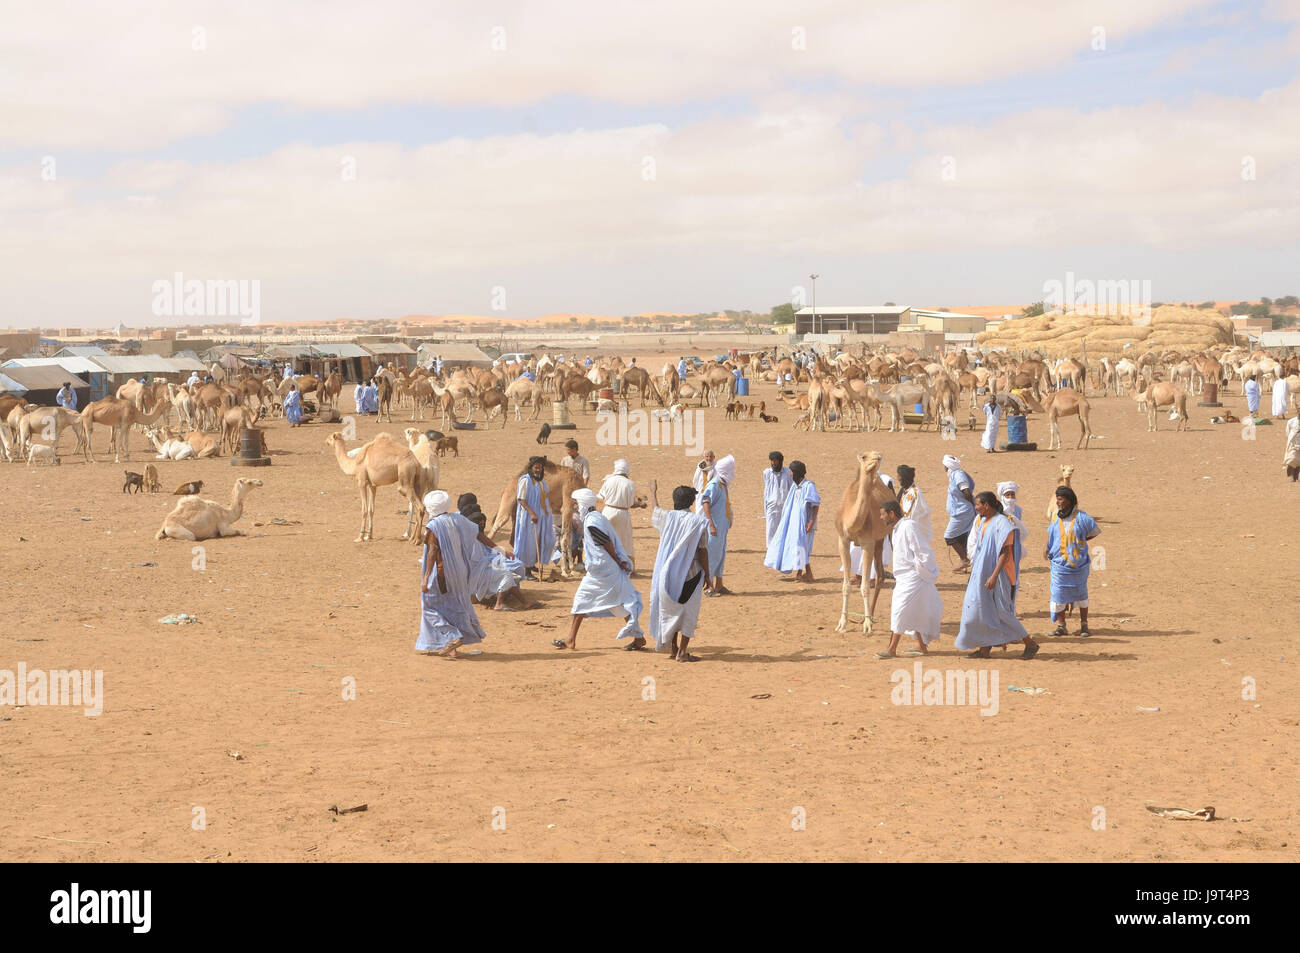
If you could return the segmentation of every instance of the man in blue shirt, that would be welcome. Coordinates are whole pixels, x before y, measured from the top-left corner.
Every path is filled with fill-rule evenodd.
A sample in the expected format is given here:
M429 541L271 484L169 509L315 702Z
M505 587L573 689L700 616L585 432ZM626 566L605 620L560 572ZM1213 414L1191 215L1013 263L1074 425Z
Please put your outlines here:
M74 390L69 382L64 382L61 389L56 396L56 401L58 405L72 411L76 411L77 407L77 398Z

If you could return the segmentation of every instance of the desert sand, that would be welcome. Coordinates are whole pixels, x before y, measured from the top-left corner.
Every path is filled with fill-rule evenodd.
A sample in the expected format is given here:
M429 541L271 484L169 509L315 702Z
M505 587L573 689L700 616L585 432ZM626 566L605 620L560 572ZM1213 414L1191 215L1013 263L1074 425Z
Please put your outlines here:
M152 538L176 497L122 494L122 472L154 461L137 432L130 464L99 463L70 458L57 470L0 464L4 511L0 553L9 596L0 667L102 669L106 696L98 718L71 707L0 707L7 809L0 816L5 861L722 860L1283 860L1296 856L1297 602L1297 486L1282 479L1282 426L1260 427L1254 443L1192 406L1191 432L1151 434L1129 398L1094 399L1092 450L985 455L964 422L955 444L929 433L797 433L790 409L775 404L779 424L725 421L721 407L704 411L706 446L738 457L727 584L737 595L704 601L693 666L620 650L615 620L587 620L575 654L555 651L577 580L524 585L541 610L480 614L490 634L480 654L454 662L418 655L418 548L400 541L406 507L392 487L379 489L373 544L353 543L361 521L357 490L325 450L332 425L267 424L271 468L233 469L228 459L158 463L165 492L186 479L206 480L205 496L225 501L237 475L259 477L240 525L250 536L205 542L206 568L197 571L191 544ZM880 450L887 470L911 463L932 507L936 540L945 527L943 453L958 453L982 490L1016 479L1029 526L1019 605L1022 619L1044 648L1028 663L1015 651L972 662L953 649L965 583L941 549L944 636L925 668L993 668L1000 674L999 708L894 706L890 674L913 663L873 657L887 642L890 590L881 594L875 635L834 633L841 595L832 521L860 450ZM1081 507L1100 521L1106 566L1092 573L1092 639L1048 637L1044 512L1060 464L1070 462ZM762 567L761 469L771 448L806 462L824 500L813 562L816 584L788 583ZM533 452L539 422L460 434L460 457L442 461L442 488L477 492L490 518L502 488ZM624 455L641 490L656 477L664 500L696 462L679 447L597 446L595 415L573 414L595 483ZM1215 807L1220 819L1208 824L1152 817L1145 806ZM657 544L647 509L634 511L638 559L648 569ZM409 408L384 425L363 418L358 437L408 427ZM201 620L179 628L157 620L183 611ZM1047 446L1046 420L1030 418L1030 437ZM776 404L773 386L757 384L751 399ZM545 451L558 460L566 433L556 432ZM365 804L368 811L335 816L329 807ZM1078 438L1077 420L1064 421L1066 448ZM1225 407L1241 415L1243 399L1226 392ZM1009 693L1010 685L1044 688L1051 694Z

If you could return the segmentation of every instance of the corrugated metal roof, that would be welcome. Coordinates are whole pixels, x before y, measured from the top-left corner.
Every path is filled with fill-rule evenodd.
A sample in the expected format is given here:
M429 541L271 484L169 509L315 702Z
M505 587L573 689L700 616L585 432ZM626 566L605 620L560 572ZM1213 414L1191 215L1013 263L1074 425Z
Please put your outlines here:
M318 356L329 358L341 358L345 359L372 356L370 352L358 345L345 342L324 342L312 346Z
M312 357L313 351L311 347L304 345L276 345L268 348L263 352L264 356L280 359L290 358L299 359L306 359Z
M89 358L81 357L65 357L63 358L21 358L8 361L3 366L27 367L54 366L60 367L73 374L83 375L87 374L101 375L107 372Z
M1300 348L1300 331L1290 331L1281 330L1261 332L1258 336L1258 344L1262 347L1287 347Z
M103 355L90 358L112 375L130 374L165 374L178 372L178 368L172 366L167 358L155 355L122 356Z
M490 364L492 360L490 356L473 344L461 342L448 342L422 345L419 353L423 355L422 360L430 360L435 356L440 356L446 362L452 363L463 362L485 362Z
M59 389L65 381L71 384L75 387L89 387L88 382L58 366L44 365L33 367L6 368L3 374L29 390Z
M899 315L910 309L904 306L868 305L869 306L845 307L818 307L815 312L819 316L827 315L836 316L865 314L892 315ZM795 313L800 316L812 316L814 312L813 307L806 307Z
M96 355L104 355L109 353L102 348L96 345L70 345L63 348L54 355L57 357L61 356L84 357Z
M0 392L5 392L13 394L23 394L28 392L28 388L4 374L0 372Z
M374 354L414 354L417 352L404 342L389 341L387 342L370 342L360 346Z
M206 370L206 365L194 358L176 355L164 359L177 371L202 371Z

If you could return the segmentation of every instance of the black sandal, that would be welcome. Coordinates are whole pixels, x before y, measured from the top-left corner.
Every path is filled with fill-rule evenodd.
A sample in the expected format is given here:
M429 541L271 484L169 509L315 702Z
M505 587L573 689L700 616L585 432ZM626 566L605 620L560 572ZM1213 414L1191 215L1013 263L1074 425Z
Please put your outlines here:
M1068 631L1064 622L1061 622L1052 633L1053 636L1059 637L1068 635Z
M1089 629L1085 627L1080 629L1079 636L1086 638L1091 636L1091 633Z

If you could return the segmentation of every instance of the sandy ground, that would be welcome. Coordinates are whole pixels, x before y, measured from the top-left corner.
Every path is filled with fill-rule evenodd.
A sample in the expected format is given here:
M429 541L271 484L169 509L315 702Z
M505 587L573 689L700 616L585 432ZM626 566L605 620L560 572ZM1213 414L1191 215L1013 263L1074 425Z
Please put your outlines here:
M0 669L102 669L106 696L99 718L70 707L0 707L7 810L0 814L0 857L11 860L1279 860L1296 856L1296 509L1300 487L1282 480L1282 426L1261 427L1253 444L1194 407L1192 432L1151 434L1127 398L1094 401L1094 450L988 456L964 427L955 445L929 433L793 433L787 408L776 425L724 421L722 409L705 411L706 444L739 457L727 583L738 595L704 602L695 666L619 650L614 620L588 620L573 655L548 646L564 629L575 581L526 586L545 608L516 614L482 613L490 634L481 654L454 663L413 653L418 623L417 550L397 539L406 523L394 488L380 490L374 544L357 544L359 496L323 446L332 425L268 425L273 467L238 471L225 459L159 464L166 489L195 478L223 501L238 474L260 477L241 524L250 536L206 543L206 569L193 569L192 545L152 538L175 497L121 494L121 466L70 461L57 470L0 466L5 519L0 548L10 599ZM835 634L840 595L832 518L862 449L880 449L889 469L910 462L944 530L942 453L962 454L980 489L1016 478L1031 528L1019 606L1031 633L1047 635L1043 514L1059 463L1074 462L1081 505L1101 522L1107 567L1092 576L1094 638L1047 638L1037 660L968 661L953 650L964 584L941 551L944 634L930 667L997 670L1000 708L894 706L890 674L913 663L874 659L885 643L890 592L881 595L877 635ZM815 585L788 583L762 567L761 469L771 448L807 462L826 503L815 548ZM461 435L461 457L443 462L443 488L478 492L490 516L502 487L536 446L536 423ZM688 482L693 461L680 448L596 446L594 416L574 415L596 480L626 455L640 484ZM1221 819L1209 824L1154 818L1144 806L1215 807ZM645 509L635 513L641 565L649 566L657 543ZM177 628L157 621L182 611L201 623ZM335 817L328 808L366 803L369 811ZM1031 437L1046 445L1046 421L1030 419ZM1047 688L1046 696L1007 692L1008 685ZM136 434L132 470L148 460ZM1243 699L1243 678L1255 680L1257 698ZM752 399L775 400L771 386L758 386ZM363 420L362 439L382 428Z

